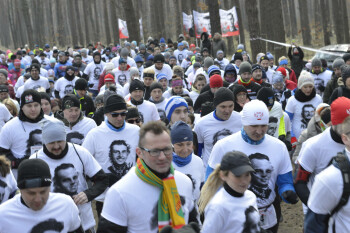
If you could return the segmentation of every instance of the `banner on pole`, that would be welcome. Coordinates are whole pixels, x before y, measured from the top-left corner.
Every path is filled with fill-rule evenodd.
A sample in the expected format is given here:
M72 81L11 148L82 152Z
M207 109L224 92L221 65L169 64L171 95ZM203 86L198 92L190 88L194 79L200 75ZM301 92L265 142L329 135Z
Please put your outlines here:
M119 38L121 39L125 39L129 38L129 34L128 32L127 25L126 21L123 20L118 18L119 34Z
M140 31L140 36L142 40L143 37L143 29L142 22L142 18L139 19Z
M193 27L192 15L187 15L186 13L182 12L183 18L183 34L186 36L190 36L190 31Z
M237 14L236 7L231 8L233 9L228 10L224 10L220 9L219 11L220 15L220 20L222 35L224 37L236 36L239 35L239 31L238 20Z
M211 30L210 21L209 12L205 13L200 13L196 11L193 10L193 14L195 30L195 34L196 38L200 38L200 37L203 32L207 32L210 36L211 34Z

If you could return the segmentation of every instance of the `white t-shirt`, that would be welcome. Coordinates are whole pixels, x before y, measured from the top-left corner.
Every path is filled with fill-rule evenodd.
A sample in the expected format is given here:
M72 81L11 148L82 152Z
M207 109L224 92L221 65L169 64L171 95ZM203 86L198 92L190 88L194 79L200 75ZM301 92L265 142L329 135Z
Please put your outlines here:
M50 88L50 85L48 79L45 77L39 76L41 77L37 80L34 80L31 78L27 80L24 84L24 88L23 91L27 90L28 89L32 89L37 90L41 87L42 87L46 90Z
M197 97L198 99L199 93L198 92L192 91L188 93L190 94L189 95L193 102L193 106L195 104Z
M9 111L5 105L1 103L0 104L0 133L3 126L4 126L7 121L9 121L12 117L11 113Z
M231 195L222 187L214 196L207 205L205 209L205 218L202 229L201 233L216 233L233 232L237 233L244 232L260 232L260 228L259 223L260 218L257 206L256 197L251 191L247 190L242 197L235 197ZM247 231L243 231L246 229Z
M127 226L128 232L137 233L158 233L158 200L161 192L160 188L149 184L141 180L136 174L134 166L123 178L112 186L107 193L103 209L101 215L102 216L109 221L122 226ZM182 203L182 208L186 224L188 223L189 213L194 209L194 204L192 190L192 183L187 176L175 170L174 176L177 187Z
M1 174L0 177L0 205L9 199L9 196L14 193L17 189L17 183L15 178L11 170L10 169L10 173L8 173L4 178Z
M303 130L306 129L309 121L314 115L314 113L318 105L323 102L321 97L317 93L316 95L312 100L305 102L300 102L294 98L296 96L292 96L288 99L287 104L285 110L286 111L294 114L292 121L292 130L296 138L299 138L300 135Z
M168 81L172 79L172 77L173 73L171 68L168 64L164 64L162 69L160 70L156 69L154 64L153 66L152 64L151 68L155 71L155 77L160 73L162 73L166 75L167 77L167 79Z
M86 117L82 117L84 118L81 120L76 124L72 127L69 127L65 126L65 130L67 134L67 142L71 142L79 145L83 145L82 144L85 138L89 131L96 127L97 127L95 121L90 118Z
M85 176L92 178L101 168L97 161L93 157L86 149L78 145L74 145L77 152L74 149L72 144L68 142L68 152L62 159L52 159L45 154L41 148L36 154L31 155L30 159L34 159L38 158L44 160L49 166L53 181L51 187L51 192L59 193L63 193L70 196L75 195L88 189L88 187ZM85 230L95 226L95 222L90 201L82 205L78 205L78 207L83 228Z
M71 81L70 81L63 77L60 77L55 83L55 87L54 87L56 91L59 91L59 95L61 99L66 95L69 94L74 94L74 91L75 83L79 78L80 77L76 77Z
M46 204L41 210L35 211L25 206L21 201L21 195L19 194L10 200L1 205L0 206L0 233L27 232L38 232L42 229L49 229L42 232L57 232L64 233L71 232L79 228L81 224L78 209L70 196L58 193L50 193ZM56 225L63 229L59 231L55 230Z
M139 136L139 127L133 124L125 123L125 128L122 130L117 132L113 130L108 127L105 122L101 122L103 123L89 132L84 141L83 145L94 157L101 166L106 173L113 173L118 180L122 177L128 172L130 168L136 164L136 148L138 144ZM116 161L114 157L112 158L113 153L115 157L119 154L123 154L125 160L121 159ZM99 201L104 201L105 192L98 197L95 199Z
M220 164L223 156L228 152L233 151L239 151L244 153L249 157L253 168L258 172L252 173L252 180L249 188L257 197L257 204L261 215L264 216L262 222L262 227L265 229L272 227L277 223L276 213L272 204L276 196L275 187L277 176L291 172L292 168L288 152L285 144L278 139L266 134L264 140L258 145L252 145L244 141L240 131L221 140L215 144L211 153L208 164L211 168L215 168L217 164ZM261 173L266 175L259 174Z
M326 215L330 214L333 209L337 206L340 201L343 192L344 186L342 177L340 169L337 168L333 165L331 165L316 176L314 184L312 187L308 201L308 206L314 213ZM329 225L329 232L348 232L350 224L350 202L348 201L346 205L339 209L332 217L334 221L335 225L335 231L331 230L334 225ZM349 153L350 152L346 151L347 156L349 159Z
M220 64L220 70L224 70L226 66L230 63L228 59L224 58L221 60L221 61L216 58L213 60L216 61Z
M143 124L145 124L150 121L155 121L160 120L160 117L156 105L146 100L144 100L142 104L136 106L139 112L140 116L143 120ZM133 106L134 106L131 102L130 100L128 103L129 104Z
M338 152L342 152L345 148L344 144L338 143L333 140L330 133L330 128L327 128L325 131L309 139L302 144L302 147L297 160L300 165L308 172L312 173L309 178L308 185L310 191L314 182L315 176L327 167L332 158L337 155Z
M120 70L119 67L112 70L112 71L115 75L115 79L116 83L117 83L122 86L123 86L127 83L130 82L130 71L129 69L124 71Z
M197 156L193 154L192 153L192 158L190 163L186 165L181 167L177 166L174 162L172 163L175 170L176 170L188 176L191 180L194 188L193 193L194 200L196 201L199 199L200 193L200 188L204 182L205 176L205 172L203 168L203 163L201 159Z
M102 60L99 64L95 64L95 62L90 62L86 67L84 71L84 75L85 74L89 76L89 83L91 83L95 85L91 88L89 89L94 90L98 90L98 86L100 74L101 74L105 65L105 64Z
M85 57L82 56L82 61L87 64L91 63L92 61L93 63L93 57L89 55L88 55Z
M207 115L202 118L195 124L194 131L197 133L198 143L203 143L204 147L202 153L202 158L205 168L207 167L209 158L214 145L221 139L228 136L240 131L242 127L240 114L234 111L232 113L229 119L225 121L219 120L214 115L214 111Z
M311 76L314 80L315 87L316 91L316 93L322 96L323 96L323 91L319 90L325 88L328 82L332 77L332 71L327 70L317 75L310 72Z
M183 60L187 57L187 51L188 50L184 49L181 51L177 49L174 51L174 56L175 56L179 64L181 64Z
M19 99L20 99L20 98L24 91L24 85L21 86L17 89L15 97Z

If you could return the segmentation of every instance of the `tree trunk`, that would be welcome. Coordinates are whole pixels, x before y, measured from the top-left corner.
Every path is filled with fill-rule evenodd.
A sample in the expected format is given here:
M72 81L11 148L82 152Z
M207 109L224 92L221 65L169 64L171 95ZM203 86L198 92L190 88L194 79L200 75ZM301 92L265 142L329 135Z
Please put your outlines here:
M30 46L33 46L34 43L33 40L32 32L33 34L32 26L29 13L29 6L27 0L21 0L22 4L20 4L22 12L22 15L25 20L26 28L26 33L28 36L28 40L27 44Z
M283 11L282 10L284 25L284 27L286 31L286 35L289 39L291 36L291 29L290 14L288 6L288 2L286 1L282 1L282 5Z
M271 0L259 0L260 20L261 24L260 25L260 34L263 38L271 40L273 39L273 32L271 29L271 25L266 22L267 15L273 14L272 13L272 12L269 6L269 5L271 2ZM266 53L267 50L270 51L274 50L273 49L274 44L270 43L266 43L265 41L260 41L262 48L262 49L260 52ZM255 17L256 17L259 15L257 14Z
M112 40L114 43L115 44L119 42L119 37L118 20L117 16L115 0L110 0L110 11L111 19L112 31L112 35L113 39Z
M227 41L227 52L226 56L229 60L230 60L230 56L227 56L227 55L231 55L235 53L235 47L233 39L233 36L229 36L231 37L226 37ZM232 1L226 0L224 2L225 9L228 10L232 8L233 6L229 3Z
M301 28L303 40L303 44L306 45L311 45L311 32L309 20L308 13L307 1L305 0L299 0L299 10L300 14Z
M330 37L331 36L330 29L330 22L329 11L328 0L321 0L320 3L322 14L322 23L324 39L324 46L329 45L331 44Z
M291 33L291 37L293 38L297 37L298 33L298 29L296 17L295 5L294 0L287 0L288 6L290 17Z
M73 47L78 44L79 35L77 29L80 26L77 26L77 21L76 12L78 12L78 11L75 7L74 1L68 1L68 16L71 34L71 38Z
M240 1L238 0L233 0L234 7L235 5L236 7L237 14L238 20L239 30L240 34L239 39L240 37L240 43L245 45L245 49L246 47L245 39L245 35L244 28L245 28L243 23L242 12L241 13L242 9L240 3Z
M320 2L319 0L314 0L314 19L315 25L314 23L315 37L315 43L312 44L317 44L318 47L322 46L321 45L322 38L321 37L323 33L321 22L322 22L322 17L321 13L322 13L321 9Z
M176 18L174 19L177 20L179 19L177 18L181 15L182 17L182 5L181 0L174 0L175 7L174 11L175 9L175 17L178 17ZM181 34L182 34L183 30L182 32L183 28L182 23L180 24L181 23L176 23L175 38L177 39L173 42L177 41L178 35Z
M252 54L252 60L255 61L257 54L262 51L260 40L256 40L255 38L259 36L260 36L260 27L258 17L255 17L258 15L257 2L256 0L246 0L245 3L246 14L248 19L248 27L250 35L250 42Z
M221 34L221 28L219 10L219 5L217 0L207 0L207 3L209 8L210 20L211 32L212 36L217 32Z
M125 18L127 23L128 33L129 31L129 40L131 41L133 40L140 41L140 36L139 21L136 16L133 4L134 3L130 0L122 0L121 3L122 3L125 14Z
M273 39L276 41L280 42L285 43L285 30L283 21L278 23L271 24L273 25ZM274 9L272 12L273 16L272 17L272 21L274 22L278 22L278 20L283 20L281 0L275 0L274 3ZM274 48L274 52L275 62L278 62L278 58L286 55L286 50L284 46L279 45L275 45Z
M348 18L347 5L347 1L345 0L341 0L341 4L342 14L344 29L343 28L344 38L344 43L349 43L350 40L349 35L349 25Z

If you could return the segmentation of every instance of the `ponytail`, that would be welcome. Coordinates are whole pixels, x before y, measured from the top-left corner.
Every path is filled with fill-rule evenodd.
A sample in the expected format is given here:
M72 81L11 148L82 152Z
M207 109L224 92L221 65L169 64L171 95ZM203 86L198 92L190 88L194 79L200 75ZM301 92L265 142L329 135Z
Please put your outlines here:
M2 177L6 177L6 175L10 173L10 163L7 158L3 155L1 155L0 158L0 174Z

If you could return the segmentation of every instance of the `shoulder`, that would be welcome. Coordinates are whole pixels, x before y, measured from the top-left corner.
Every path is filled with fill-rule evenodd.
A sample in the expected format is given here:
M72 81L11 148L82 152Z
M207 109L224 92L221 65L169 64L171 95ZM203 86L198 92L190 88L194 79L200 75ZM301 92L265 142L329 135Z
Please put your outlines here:
M140 129L140 127L136 126L138 125L126 123L125 130L136 131L137 133Z

